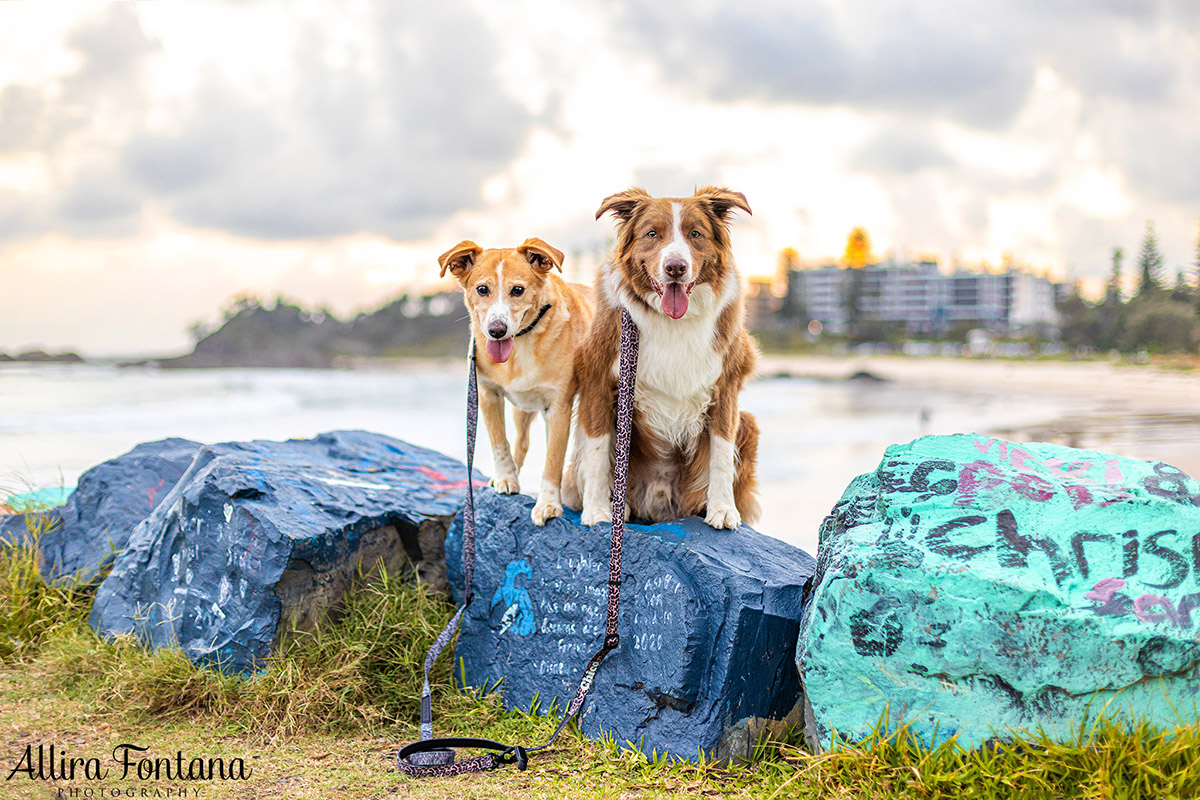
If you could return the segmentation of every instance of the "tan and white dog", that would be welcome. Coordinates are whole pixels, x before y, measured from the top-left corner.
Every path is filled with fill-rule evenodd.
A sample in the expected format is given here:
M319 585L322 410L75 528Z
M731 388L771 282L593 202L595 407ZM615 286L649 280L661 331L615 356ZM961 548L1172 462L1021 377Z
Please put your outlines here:
M538 526L562 514L561 483L578 381L575 369L576 353L583 343L593 315L591 287L568 283L551 271L562 269L563 253L540 239L531 238L515 249L486 249L464 240L438 258L442 277L449 271L462 286L475 344L480 407L491 443L494 459L494 476L490 484L499 493L514 494L520 491L518 475L529 448L529 430L536 413L542 413L546 422L547 449L540 490L530 518ZM516 438L515 449L510 450L504 415L505 398L512 404Z
M596 278L596 313L588 340L577 357L580 385L577 440L563 490L568 507L580 508L583 525L611 520L613 449L621 310L627 308L639 330L640 342L626 508L633 517L658 521L704 512L706 522L715 528L736 528L740 521L754 522L759 514L755 473L758 431L753 415L738 410L738 394L755 367L757 349L746 328L742 284L732 256L728 227L733 209L751 212L744 195L722 188L706 187L685 198L654 198L638 187L605 198L596 216L612 213L618 223L618 242Z

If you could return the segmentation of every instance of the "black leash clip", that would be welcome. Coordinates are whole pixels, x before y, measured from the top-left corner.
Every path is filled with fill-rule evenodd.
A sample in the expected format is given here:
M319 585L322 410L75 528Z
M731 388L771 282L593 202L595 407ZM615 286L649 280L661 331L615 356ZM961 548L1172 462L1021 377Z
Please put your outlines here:
M515 763L519 771L526 770L528 763L528 755L526 749L520 746L513 745L507 749L496 758L498 762L505 765Z

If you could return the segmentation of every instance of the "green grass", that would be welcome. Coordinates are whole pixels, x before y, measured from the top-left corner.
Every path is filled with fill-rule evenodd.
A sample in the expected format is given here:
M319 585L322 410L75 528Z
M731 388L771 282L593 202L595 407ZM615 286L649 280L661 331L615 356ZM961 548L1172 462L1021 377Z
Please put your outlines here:
M39 569L37 543L43 532L53 523L49 516L33 513L26 517L30 539L22 545L13 547L6 541L0 542L0 665L35 654L43 644L57 634L76 627L81 621L85 622L94 593L93 588L69 581L59 585L49 585L42 580Z
M443 598L384 574L350 597L339 620L310 633L295 633L262 673L244 679L193 666L180 651L147 652L130 639L100 640L85 623L95 588L77 583L50 587L40 579L33 549L21 547L0 554L0 731L5 731L0 795L36 797L55 796L44 783L17 778L3 781L26 744L50 744L105 756L117 742L134 742L162 754L238 755L255 769L249 782L204 783L201 797L478 797L482 798L676 796L782 798L1190 798L1200 796L1200 731L1190 726L1169 731L1104 721L1080 732L1076 742L1063 744L1031 735L1005 747L967 752L951 742L930 750L903 729L824 754L807 753L797 737L763 743L749 765L674 763L659 755L644 756L620 742L592 742L570 728L550 751L535 756L528 771L507 770L449 779L414 781L394 772L394 749L415 738L424 651L453 611ZM435 673L436 734L481 736L507 742L540 743L551 734L558 716L503 710L496 695L454 691L448 656ZM94 786L79 780L58 783L57 788ZM107 783L162 788L162 783Z

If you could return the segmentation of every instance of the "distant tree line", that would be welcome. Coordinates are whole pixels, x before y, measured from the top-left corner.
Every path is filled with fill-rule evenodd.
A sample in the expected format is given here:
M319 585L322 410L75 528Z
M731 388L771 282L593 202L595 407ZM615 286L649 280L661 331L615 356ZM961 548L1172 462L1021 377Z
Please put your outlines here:
M0 363L15 362L50 363L79 363L83 361L82 357L73 352L49 353L40 349L22 351L16 355L9 355L0 351Z
M192 326L196 343L192 354L157 362L167 367L237 366L326 367L350 358L460 355L465 351L468 322L457 291L432 295L403 295L377 309L342 321L325 308L310 310L279 297L270 305L253 296L240 296L227 305L218 324ZM1168 353L1200 351L1200 235L1191 269L1179 271L1169 283L1152 223L1147 225L1132 282L1124 279L1124 250L1114 247L1104 298L1090 303L1074 289L1059 301L1061 339L1069 346L1100 351ZM871 262L870 241L862 229L852 230L843 261L850 269L847 301L851 341L886 341L903 337L900 327L860 318L859 300L864 266ZM757 315L756 334L782 346L793 342L788 331L802 337L809 317L802 298L790 290L776 302L764 302ZM781 253L780 278L787 282L799 265L798 253L790 248ZM961 342L973 322L949 326L938 339ZM1131 294L1123 288L1128 281L1137 284Z
M377 357L458 355L465 352L468 330L466 314L457 292L416 296L403 295L374 311L361 313L349 320L340 320L326 308L310 310L279 297L271 305L250 294L233 299L223 310L221 321L215 325L196 324L191 330L195 343L192 354L156 361L162 367L329 367L347 359Z
M1124 251L1117 246L1112 252L1110 271L1103 298L1096 302L1088 302L1079 295L1077 288L1059 302L1061 336L1064 342L1076 348L1087 347L1100 351L1165 353L1178 352L1195 353L1200 351L1200 230L1197 237L1196 250L1190 276L1182 269L1177 272L1172 283L1168 285L1163 256L1152 223L1148 223L1137 258L1134 292L1127 296L1124 287Z

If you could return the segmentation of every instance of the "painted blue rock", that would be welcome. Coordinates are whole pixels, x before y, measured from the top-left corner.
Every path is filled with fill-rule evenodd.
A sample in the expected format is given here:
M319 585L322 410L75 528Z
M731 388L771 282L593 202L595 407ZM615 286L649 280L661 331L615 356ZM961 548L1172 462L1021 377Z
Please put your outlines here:
M743 527L735 531L714 530L695 517L670 523L626 526L619 626L621 645L603 662L581 719L581 730L591 738L611 734L617 741L691 760L700 752L720 758L745 757L762 733L799 720L799 686L793 660L804 588L816 564L801 550ZM544 711L553 698L568 704L588 659L601 647L605 625L610 535L609 526L582 527L575 512L540 529L529 522L532 498L500 495L487 490L477 493L477 555L474 602L464 618L455 656L463 662L467 685L491 687L499 678L506 707L527 709L536 695ZM462 598L461 514L445 544L452 586Z
M168 494L190 464L202 444L184 439L172 438L138 445L129 452L91 468L81 475L76 488L61 506L45 511L32 511L6 522L3 533L23 533L27 518L39 530L40 571L46 580L55 582L69 577L89 582L112 563L114 554L125 547L133 530Z
M892 730L903 721L928 744L954 737L965 748L1013 737L1013 731L1041 731L1068 742L1098 714L1144 719L1167 727L1200 721L1200 484L1172 466L1048 444L1015 444L973 434L925 438L888 448L878 469L853 481L822 527L817 570L797 649L797 660L811 710L806 727L811 743L823 746L868 735L887 707Z
M384 436L360 431L339 431L304 440L226 443L202 447L187 471L159 507L140 524L99 589L89 622L100 634L133 634L152 647L180 646L194 662L216 664L228 672L255 670L291 628L308 629L340 602L361 567L368 571L381 561L392 574L411 572L430 585L445 587L443 536L465 493L466 467L449 457Z
M65 504L75 490L75 487L51 487L10 495L0 504L0 508L7 506L11 513L23 513L29 511L45 510Z
M24 546L29 540L29 533L25 513L0 513L0 547L11 546Z

